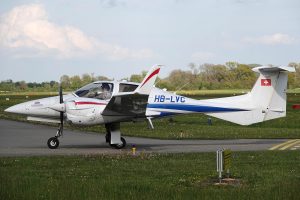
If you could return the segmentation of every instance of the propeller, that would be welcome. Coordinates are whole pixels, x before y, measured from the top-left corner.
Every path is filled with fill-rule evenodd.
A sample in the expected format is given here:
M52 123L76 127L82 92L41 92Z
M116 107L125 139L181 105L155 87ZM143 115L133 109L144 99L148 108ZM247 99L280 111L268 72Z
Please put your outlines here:
M58 138L63 135L63 126L64 118L65 106L63 100L63 96L62 87L60 84L59 89L59 103L56 103L48 107L49 108L59 112L60 114L60 122L59 127L55 136L50 138L49 139L47 143L49 148L51 149L55 149L59 146L59 142Z
M63 132L63 126L64 116L64 112L62 111L60 111L60 133L62 136ZM64 103L63 100L62 86L60 84L59 89L59 103L62 104Z

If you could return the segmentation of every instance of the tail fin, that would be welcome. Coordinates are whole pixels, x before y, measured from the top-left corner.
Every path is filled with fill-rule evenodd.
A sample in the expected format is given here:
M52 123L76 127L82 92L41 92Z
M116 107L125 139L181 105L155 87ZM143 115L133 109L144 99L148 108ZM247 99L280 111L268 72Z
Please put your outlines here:
M152 89L159 72L162 65L154 65L151 70L149 70L147 74L144 78L142 82L140 84L135 91L136 92L140 94L142 94L149 95Z
M212 116L235 123L243 125L248 125L277 118L286 117L286 92L287 88L288 72L295 72L295 69L292 67L287 67L281 66L277 67L261 66L253 69L253 71L260 73L260 75L250 93L243 95L234 97L226 98L222 98L226 101L234 104L247 111L233 112L229 112L209 113L208 115Z

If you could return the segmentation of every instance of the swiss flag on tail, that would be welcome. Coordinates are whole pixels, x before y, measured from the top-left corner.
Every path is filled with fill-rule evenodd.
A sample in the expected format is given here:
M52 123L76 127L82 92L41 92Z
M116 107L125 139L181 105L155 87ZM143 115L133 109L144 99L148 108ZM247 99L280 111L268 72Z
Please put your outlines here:
M271 79L261 79L261 86L271 86Z

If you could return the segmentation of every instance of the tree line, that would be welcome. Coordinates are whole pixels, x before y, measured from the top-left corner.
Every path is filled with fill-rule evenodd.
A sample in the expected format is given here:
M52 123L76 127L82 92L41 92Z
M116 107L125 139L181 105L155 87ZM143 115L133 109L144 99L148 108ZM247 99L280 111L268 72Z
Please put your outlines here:
M188 64L189 69L187 70L178 69L171 71L169 75L165 78L158 78L155 85L160 88L166 88L173 91L183 90L220 89L251 89L257 78L257 74L251 69L260 65L256 64L242 64L235 62L228 62L224 64L202 64L198 65L194 63ZM77 75L73 76L64 75L60 77L60 82L54 81L38 83L34 82L17 81L7 80L0 82L0 91L58 91L59 84L61 84L64 90L71 91L75 90L85 85L94 81L106 81L113 80L105 76L94 76L94 74L84 74L81 76ZM291 63L288 65L296 68L296 73L290 73L288 85L289 88L300 88L300 63ZM123 79L133 82L141 82L146 74L146 71L143 71L139 74L134 74L129 77Z
M256 64L242 64L235 62L228 62L224 64L202 64L198 65L194 63L189 63L189 70L180 70L182 69L173 70L169 75L169 76L163 79L157 78L156 86L160 88L166 88L173 91L184 90L197 90L206 89L210 90L217 89L251 89L253 86L258 76L252 69L262 65ZM300 63L290 63L289 66L295 67L297 73L289 73L289 77L288 88L300 88ZM141 74L135 74L131 76L129 80L136 82L141 82L146 72L142 72Z
M55 81L45 82L40 83L32 82L19 81L15 82L11 79L3 81L0 82L0 91L4 92L6 91L10 92L11 91L19 92L17 91L32 91L36 92L45 91L49 91L54 92L59 90L60 83L62 87L62 88L67 91L73 91L85 85L95 81L103 81L107 80L108 81L113 80L103 76L96 76L95 78L93 74L84 74L81 76L77 75L73 76L64 75L60 77L60 81L59 82Z

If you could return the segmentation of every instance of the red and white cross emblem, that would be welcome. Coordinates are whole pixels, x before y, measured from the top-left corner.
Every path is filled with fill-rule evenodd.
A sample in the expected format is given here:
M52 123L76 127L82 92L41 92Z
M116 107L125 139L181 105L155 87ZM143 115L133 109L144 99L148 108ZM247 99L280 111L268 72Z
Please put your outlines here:
M261 86L271 86L271 79L261 79Z

